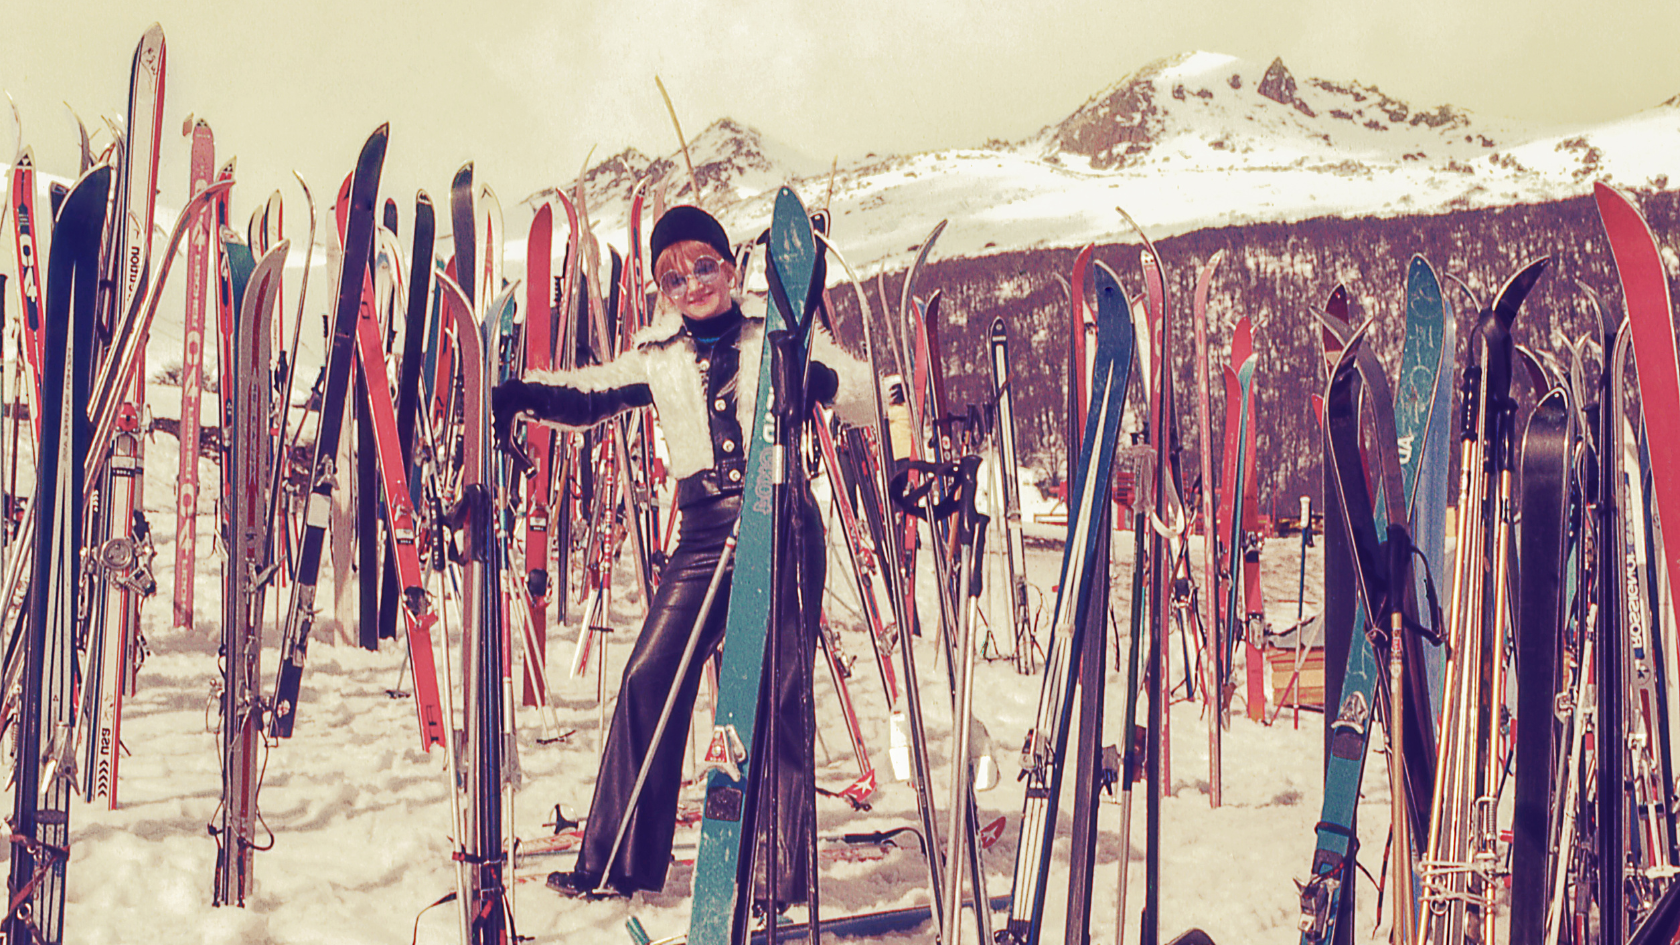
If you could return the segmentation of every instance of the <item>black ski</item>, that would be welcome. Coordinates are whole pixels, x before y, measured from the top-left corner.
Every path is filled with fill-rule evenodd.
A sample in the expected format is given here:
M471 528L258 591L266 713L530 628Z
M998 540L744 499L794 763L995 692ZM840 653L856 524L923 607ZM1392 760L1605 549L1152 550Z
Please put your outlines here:
M366 141L359 156L350 194L351 200L338 289L314 459L310 468L310 493L305 506L305 530L285 619L280 651L280 667L272 700L270 734L277 737L291 737L309 636L315 617L314 603L322 553L332 506L332 493L339 477L336 460L345 411L343 406L355 358L356 326L371 246L378 185L388 139L388 125L381 125Z
M5 923L6 941L59 943L63 938L70 797L74 789L72 669L83 519L85 467L91 430L86 409L92 365L101 246L113 169L103 164L84 175L66 195L55 225L49 258L44 325L43 389L32 581L30 588L16 751L8 897L11 904Z

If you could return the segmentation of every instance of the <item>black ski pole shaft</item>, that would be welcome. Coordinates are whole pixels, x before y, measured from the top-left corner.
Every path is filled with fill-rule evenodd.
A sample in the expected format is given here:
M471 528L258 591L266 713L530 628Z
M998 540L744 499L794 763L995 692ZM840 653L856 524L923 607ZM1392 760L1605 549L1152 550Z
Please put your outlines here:
M1120 857L1115 939L1116 945L1123 945L1131 847L1130 840L1132 789L1139 760L1136 752L1135 721L1138 698L1142 640L1145 634L1145 601L1148 594L1145 563L1145 537L1148 527L1147 513L1140 511L1133 517L1134 547L1127 685L1125 692L1125 711L1122 717ZM1141 509L1146 503L1140 499L1137 506Z
M1079 717L1075 755L1075 791L1071 837L1068 904L1064 941L1069 945L1087 945L1090 939L1091 894L1097 857L1098 792L1102 786L1102 747L1109 603L1112 505L1105 496L1096 518L1099 523L1093 564L1095 575L1090 586L1087 622L1082 643L1077 684L1080 692Z
M1300 500L1301 517L1300 522L1301 538L1297 603L1297 624L1304 617L1304 584L1306 569L1307 550L1311 545L1311 498L1303 494ZM1301 644L1297 633L1297 647Z
M779 717L784 684L781 672L787 609L798 604L788 600L785 567L796 564L797 540L790 519L791 507L790 466L794 457L788 434L800 412L790 399L801 393L790 362L792 337L786 331L765 339L772 362L771 377L777 458L774 464L772 539L773 556L770 565L769 663L764 671L768 676L760 691L769 697L769 710L762 733L763 745L754 776L760 796L765 798L765 810L761 821L766 851L764 867L765 883L766 945L776 945L780 870L781 811L779 784L780 749L779 740ZM744 923L737 921L734 934L741 937L745 931ZM748 846L756 846L756 839L749 839ZM743 852L743 864L749 859Z

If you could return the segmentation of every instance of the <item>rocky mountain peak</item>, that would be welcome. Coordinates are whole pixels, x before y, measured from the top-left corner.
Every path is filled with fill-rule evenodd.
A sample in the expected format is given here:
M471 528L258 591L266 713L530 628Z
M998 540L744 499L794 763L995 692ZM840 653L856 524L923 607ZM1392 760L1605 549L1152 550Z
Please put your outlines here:
M1278 103L1292 106L1309 118L1317 117L1313 109L1298 97L1296 81L1279 56L1268 67L1256 90L1262 96Z
M1124 165L1132 158L1147 152L1163 127L1164 110L1157 98L1156 79L1170 68L1187 61L1193 53L1152 62L1094 96L1054 128L1049 143L1053 150L1088 156L1094 168L1107 169Z
M1097 95L1037 139L1044 158L1055 163L1069 157L1093 171L1111 171L1155 161L1209 161L1214 164L1253 166L1300 160L1337 162L1352 159L1460 160L1473 158L1506 142L1501 124L1473 121L1467 113L1447 105L1421 110L1363 83L1297 78L1279 57L1266 65L1208 52L1195 52L1152 62Z

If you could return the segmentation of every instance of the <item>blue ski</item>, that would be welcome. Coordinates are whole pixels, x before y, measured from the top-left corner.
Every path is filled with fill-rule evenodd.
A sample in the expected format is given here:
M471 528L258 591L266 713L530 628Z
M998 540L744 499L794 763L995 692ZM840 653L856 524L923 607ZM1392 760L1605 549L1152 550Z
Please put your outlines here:
M1098 265L1093 276L1097 292L1097 336L1092 381L1092 406L1087 412L1079 460L1074 469L1068 533L1036 721L1022 754L1027 785L1008 926L999 941L1034 942L1042 923L1044 889L1049 869L1078 663L1076 659L1085 631L1103 633L1103 627L1086 628L1092 581L1108 579L1092 566L1110 474L1133 358L1134 340L1126 296L1111 272Z
M819 252L806 210L792 190L784 187L777 196L770 232L769 258L786 291L784 298L772 292L764 324L765 345L759 362L753 425L746 458L746 489L739 520L739 537L730 594L713 732L704 763L710 768L697 854L688 941L697 945L724 945L737 940L737 930L744 931L751 895L755 766L759 760L747 753L754 740L771 617L775 495L781 464L775 406L772 402L770 339L775 331L804 325L804 312L785 311L783 305L805 303ZM799 333L799 354L803 353L804 334Z

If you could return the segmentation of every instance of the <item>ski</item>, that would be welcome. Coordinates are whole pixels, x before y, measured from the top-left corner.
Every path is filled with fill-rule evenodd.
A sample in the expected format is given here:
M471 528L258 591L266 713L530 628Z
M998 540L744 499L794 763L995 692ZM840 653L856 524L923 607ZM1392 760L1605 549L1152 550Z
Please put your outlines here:
M866 912L818 920L818 936L871 939L893 934L915 933L934 918L930 906L924 905ZM690 935L679 935L656 940L650 938L636 919L627 922L634 945L682 945L693 940ZM777 941L798 942L811 939L810 922L782 921L776 928ZM759 927L743 938L752 945L761 945L769 940L769 932ZM1009 905L1008 897L995 897L989 905L994 910L1002 910Z
M304 513L305 527L288 603L285 609L279 655L280 664L271 697L270 734L275 737L292 736L309 636L316 616L315 599L321 559L336 486L341 474L338 469L339 441L345 414L343 407L356 354L357 322L372 241L377 190L388 139L388 126L382 125L367 139L358 158L347 203L346 235L327 357L327 373Z
M1394 715L1384 716L1378 695L1382 682L1377 652L1397 642L1400 628L1394 615L1410 616L1410 574L1401 582L1382 569L1396 560L1411 561L1404 517L1406 506L1397 452L1393 400L1386 376L1365 344L1364 330L1345 340L1324 395L1324 445L1329 477L1342 511L1340 527L1353 554L1356 606L1349 655L1327 760L1325 800L1319 823L1309 882L1300 887L1302 945L1334 941L1344 887L1352 884L1356 839L1352 825L1372 725L1386 716L1394 740ZM1360 395L1363 391L1377 423L1368 460L1361 450ZM1404 817L1395 822L1396 857L1410 859L1410 841ZM1413 908L1408 896L1401 896L1397 910ZM1366 461L1371 466L1371 485L1366 485ZM1405 554L1382 550L1405 547Z
M1213 275L1224 256L1224 250L1219 250L1198 273L1193 302L1194 373L1198 392L1197 413L1200 518L1203 543L1203 576L1199 600L1213 603L1216 610L1219 597L1219 576L1217 530L1214 501L1211 383L1209 352L1209 319L1207 306ZM1205 659L1204 694L1209 706L1208 721L1210 805L1217 810L1223 803L1222 746L1222 681L1220 677L1218 653L1223 653L1218 638L1219 621L1204 611L1201 615L1205 633L1204 650L1214 658Z
M529 618L523 654L523 704L530 706L546 706L549 697L546 655L548 607L550 597L549 540L554 429L545 424L525 424L525 452L537 465L528 481L524 512L525 588ZM552 367L554 314L550 301L552 291L551 260L553 229L553 204L544 201L536 210L527 241L525 371L547 370Z
M1080 643L1085 632L1104 633L1104 628L1090 626L1089 613L1093 585L1107 578L1094 572L1093 557L1109 494L1110 469L1125 402L1133 351L1129 304L1117 279L1106 269L1098 266L1093 277L1098 303L1092 404L1087 416L1069 498L1069 529L1062 562L1037 715L1022 752L1022 765L1027 787L1007 930L998 940L1024 945L1038 941L1058 806Z
M69 836L69 800L75 788L72 681L89 431L86 409L93 352L100 251L113 172L103 164L83 175L67 195L57 218L49 259L42 333L43 340L41 426L32 550L33 568L22 648L23 667L16 739L7 914L4 925L7 942L62 943Z
M1641 412L1646 422L1652 497L1657 522L1673 522L1680 511L1680 440L1660 434L1652 418L1672 416L1680 407L1680 365L1677 361L1671 298L1666 269L1656 238L1630 198L1600 182L1594 186L1594 198L1609 242L1626 306L1626 330L1631 332ZM1623 685L1631 689L1638 680L1624 680L1623 654L1628 645L1615 607L1602 607L1597 644L1601 649L1599 731L1608 733L1613 746L1624 730ZM1597 854L1603 862L1620 863L1626 853L1624 779L1628 762L1622 751L1598 751L1599 823L1616 826L1599 828ZM1601 867L1598 892L1604 935L1619 934L1628 926L1629 910L1639 899L1620 895L1623 877ZM1680 538L1666 538L1654 551L1666 576L1671 600L1680 588ZM1600 534L1614 536L1622 530L1620 515L1633 515L1633 510L1616 510L1614 502L1601 502ZM1601 581L1619 572L1623 565L1615 556L1614 542L1605 542ZM1661 609L1653 609L1651 637L1659 637ZM1620 422L1621 403L1605 413ZM1671 525L1664 530L1672 537L1680 533Z
M737 558L727 610L724 648L713 730L706 753L707 789L696 864L688 939L696 945L722 945L739 941L746 929L752 897L757 815L757 783L775 775L760 764L765 739L758 737L757 718L770 641L776 536L775 515L783 468L781 423L802 423L801 415L785 416L774 400L772 342L777 332L792 331L794 344L782 354L796 358L785 370L802 371L810 312L787 310L783 305L802 306L807 302L819 251L805 209L793 191L783 186L778 193L770 233L770 263L786 293L773 293L764 326L764 350L758 366L753 431L745 462L746 492L740 513ZM777 879L773 873L767 883L773 888ZM753 376L743 364L743 376Z
M1515 732L1511 878L1510 942L1514 945L1541 945L1545 940L1545 922L1552 870L1551 831L1554 746L1557 742L1556 697L1560 690L1557 658L1566 613L1565 580L1575 440L1574 411L1568 386L1556 386L1536 405L1523 438L1519 594L1523 604L1518 613L1516 658L1524 674L1519 688Z
M467 898L462 902L471 945L504 945L511 940L511 914L506 897L509 872L504 842L503 755L505 744L505 668L508 656L503 628L501 569L503 545L494 504L488 392L496 365L490 353L497 324L487 320L482 327L463 305L449 304L455 315L456 342L460 360L464 423L460 499L453 516L464 534L464 591L463 640L467 815L460 857L467 875Z
M996 435L994 439L998 460L997 475L1002 486L1001 493L1006 572L1012 628L1014 632L1014 661L1017 671L1023 674L1033 674L1037 668L1033 630L1027 595L1026 560L1020 493L1020 482L1012 389L1010 379L1009 335L1006 323L1000 316L994 319L990 334L992 392L996 413Z
M42 397L42 300L35 206L35 188L32 149L26 148L11 170L8 196L12 210L19 291L23 306L23 349L30 376L32 434L35 442L40 440L40 416Z
M150 568L151 542L141 508L144 407L144 375L136 371L130 384L124 384L110 454L92 456L107 467L98 499L96 528L100 596L90 607L90 636L100 642L87 649L85 704L93 707L95 724L90 727L88 797L103 797L113 810L117 803L116 779L123 694L131 689L139 653L139 600L156 592ZM150 269L166 66L166 45L161 27L154 23L145 31L135 51L131 73L125 158L119 169L117 202L120 266L114 295L106 300L112 322L124 316L146 292ZM132 357L144 361L145 335L139 335ZM109 778L96 780L93 772L108 765ZM106 348L106 357L127 357L121 349Z
M405 628L422 749L443 744L448 734L444 726L431 629L438 619L431 609L419 557L420 534L394 407L385 368L382 332L372 302L371 284L365 271L363 291L358 309L356 344L367 400L359 405L367 416L373 436L358 444L377 458L379 488L399 586L399 607ZM361 540L372 542L373 534L364 532Z
M224 573L221 658L225 672L221 695L222 798L219 821L211 830L218 844L213 904L243 907L250 891L252 855L256 840L262 710L260 695L260 662L265 574L270 565L273 547L267 497L272 450L269 429L273 391L270 326L278 300L279 279L290 245L283 241L261 259L245 292L237 323L235 372L228 380L235 386L235 423L230 450L237 492L221 498L227 524L228 558Z
M894 766L908 769L923 835L937 843L938 831L920 693L912 631L915 619L908 555L900 539L908 530L894 516L886 498L889 482L897 479L897 468L904 453L914 454L914 442L902 442L888 422L887 399L882 396L881 364L872 326L874 318L862 281L833 244L824 238L824 246L849 277L862 318L864 349L870 363L874 389L873 451L865 431L854 429L845 430L845 441L859 474L854 481L872 542L885 559L880 572L899 641L898 650L902 662L904 733L895 728L892 755L903 760ZM942 858L930 855L927 859L928 890L934 918L943 926L945 912ZM936 228L930 242L941 230ZM907 433L902 439L914 440Z
M184 324L184 344L180 379L181 391L176 511L177 538L176 543L173 627L191 629L194 621L194 586L199 485L198 466L200 451L200 408L203 386L203 363L209 278L214 266L213 254L220 241L211 240L212 212L208 209L201 212L189 238ZM189 194L196 194L209 185L214 173L214 138L209 124L200 118L190 129L191 147Z

